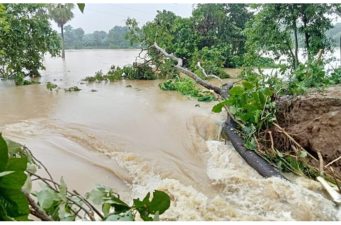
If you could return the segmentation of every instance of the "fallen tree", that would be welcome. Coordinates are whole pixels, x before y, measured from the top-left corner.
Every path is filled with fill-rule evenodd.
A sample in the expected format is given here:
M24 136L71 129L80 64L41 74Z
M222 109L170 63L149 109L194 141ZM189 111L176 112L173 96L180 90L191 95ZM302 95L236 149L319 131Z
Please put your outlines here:
M236 150L249 165L255 169L258 173L264 177L270 177L274 176L277 177L284 178L282 174L265 160L254 151L245 148L243 139L238 135L236 126L236 122L228 112L227 115L227 119L225 123L223 128L223 132L228 136L231 142ZM224 84L220 87L215 86L204 80L199 77L198 75L184 67L183 66L183 60L177 57L173 54L167 53L165 49L161 48L156 42L150 47L157 49L164 57L172 59L178 63L174 67L180 72L188 76L200 85L208 89L213 91L224 99L228 99L228 91L233 85L233 83ZM202 71L204 69L201 67Z

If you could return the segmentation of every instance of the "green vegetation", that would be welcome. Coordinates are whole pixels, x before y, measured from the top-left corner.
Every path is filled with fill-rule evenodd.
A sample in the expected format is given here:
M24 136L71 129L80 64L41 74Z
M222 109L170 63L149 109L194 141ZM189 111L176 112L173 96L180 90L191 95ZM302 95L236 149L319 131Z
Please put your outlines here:
M39 70L44 68L42 61L44 53L48 53L54 56L58 56L60 49L60 41L57 33L50 28L46 8L41 4L0 4L0 76L2 77L11 79L15 79L17 85L23 85L33 83L23 78L27 76L32 77L40 77Z
M311 166L308 162L308 158L313 157L306 152L301 146L296 146L295 151L283 151L280 149L275 149L273 145L273 137L268 138L268 134L273 127L281 129L277 123L276 113L277 113L276 101L280 96L303 94L311 88L321 88L341 83L340 75L340 69L334 70L332 74L328 75L325 70L322 61L310 61L305 64L300 64L288 81L277 78L277 76L267 76L260 73L256 73L251 70L244 70L242 76L243 80L240 83L236 84L230 89L228 98L215 105L211 111L218 113L222 111L224 107L230 116L236 121L239 131L245 142L245 147L258 153L271 163L282 171L287 172L292 172L299 175L304 175L311 178L315 178L321 175L318 168ZM326 178L333 182L336 182L326 174ZM270 147L268 142L272 142Z
M330 15L340 10L339 4L264 4L254 6L255 9L259 11L252 19L248 21L244 32L247 36L246 49L247 47L246 64L253 65L252 61L261 55L262 53L271 51L273 55L277 59L282 56L286 56L291 69L297 68L300 63L298 58L299 36L304 38L302 46L307 53L310 60L317 54L320 49L330 50L331 43L326 36L326 32L332 27Z
M132 205L129 205L120 199L119 195L114 192L110 187L99 186L88 193L84 197L76 191L69 191L62 177L59 183L55 182L52 177L46 178L41 177L37 173L37 168L44 168L48 174L50 174L42 163L34 157L28 149L12 142L6 143L0 133L0 221L25 221L29 220L29 215L33 215L42 220L67 221L83 220L126 221L134 221L138 213L144 221L158 220L159 215L163 214L170 206L170 198L166 193L157 190L153 192L152 197L149 192L142 200L138 199L134 199ZM31 188L34 181L40 181L46 185L32 192ZM101 206L101 211L96 209L94 205Z
M51 91L58 88L58 85L55 84L50 82L47 82L46 87L47 89Z
M142 27L138 27L136 19L128 19L126 23L129 29L128 38L133 43L138 43L142 46L147 49L149 56L158 69L163 62L158 52L154 49L149 47L155 42L162 48L169 52L173 53L178 57L184 59L184 66L191 69L193 71L197 70L196 65L199 61L208 74L212 73L223 78L227 76L221 68L224 67L235 67L243 64L243 55L245 51L245 45L246 37L242 32L248 19L251 17L251 13L247 11L245 4L200 4L194 9L191 18L182 18L169 11L159 11L153 21L149 22Z
M152 80L156 79L156 75L151 67L145 64L140 64L134 63L133 66L124 66L123 68L114 66L115 65L111 66L110 70L105 74L104 75L102 71L95 72L97 73L93 76L85 77L84 81L90 82L94 82L109 81L111 82L123 79L134 80Z
M183 95L190 96L195 98L199 101L208 102L217 100L216 99L216 98L212 92L208 91L204 91L198 87L194 81L192 79L188 78L182 78L178 76L176 78L167 80L159 84L159 85L162 90L177 91L183 94Z
M73 86L71 87L63 89L66 91L64 92L77 92L82 90L77 86Z

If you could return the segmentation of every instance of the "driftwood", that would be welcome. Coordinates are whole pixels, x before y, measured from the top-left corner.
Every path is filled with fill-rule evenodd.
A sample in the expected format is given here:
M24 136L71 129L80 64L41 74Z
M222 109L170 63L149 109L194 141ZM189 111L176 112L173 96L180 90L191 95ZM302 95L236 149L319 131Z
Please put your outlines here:
M279 171L272 166L255 152L248 150L244 147L244 143L242 139L236 132L236 124L231 117L228 117L223 128L223 132L228 136L232 144L236 150L247 163L252 167L261 175L264 177L277 177L284 178ZM155 42L153 46L155 48L166 57L177 61L176 69L181 72L190 77L202 86L210 90L212 90L223 98L225 99L228 98L228 91L233 85L233 83L228 83L221 86L223 87L218 87L207 82L208 81L203 80L197 75L183 66L183 60L177 57L173 54L170 54L156 44Z

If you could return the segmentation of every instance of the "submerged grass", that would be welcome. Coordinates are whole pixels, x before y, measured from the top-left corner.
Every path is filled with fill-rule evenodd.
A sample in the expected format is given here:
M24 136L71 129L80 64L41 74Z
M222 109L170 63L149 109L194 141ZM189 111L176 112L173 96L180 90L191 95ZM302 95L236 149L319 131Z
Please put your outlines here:
M206 102L215 101L216 99L215 95L212 92L208 91L204 91L197 87L195 83L189 78L182 78L178 76L177 77L173 79L169 79L159 84L159 86L162 90L173 91L177 91L184 95L193 97L197 99L199 101Z

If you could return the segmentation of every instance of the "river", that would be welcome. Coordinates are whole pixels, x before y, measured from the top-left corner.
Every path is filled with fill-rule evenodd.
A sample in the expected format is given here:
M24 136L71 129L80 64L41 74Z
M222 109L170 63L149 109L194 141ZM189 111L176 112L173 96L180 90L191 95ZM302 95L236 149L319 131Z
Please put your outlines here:
M97 184L109 185L128 202L133 198L144 196L147 192L157 189L165 191L170 194L172 201L170 209L159 218L166 220L339 220L341 216L340 210L328 199L318 183L297 177L292 177L292 182L284 181L277 178L263 179L245 163L235 151L229 142L221 141L219 134L225 115L212 113L211 109L214 103L199 103L194 100L174 92L161 91L158 87L159 81L123 81L107 84L102 83L86 84L80 81L85 77L91 75L100 70L107 71L113 63L120 66L131 64L138 54L138 50L67 50L65 59L46 57L44 63L46 70L42 72L41 85L34 85L17 87L7 82L2 82L0 86L0 128L5 137L25 145L48 167L54 177L63 177L70 189L76 189L83 193L91 190ZM44 83L48 81L56 83L62 88L77 85L82 89L80 92L48 91Z

